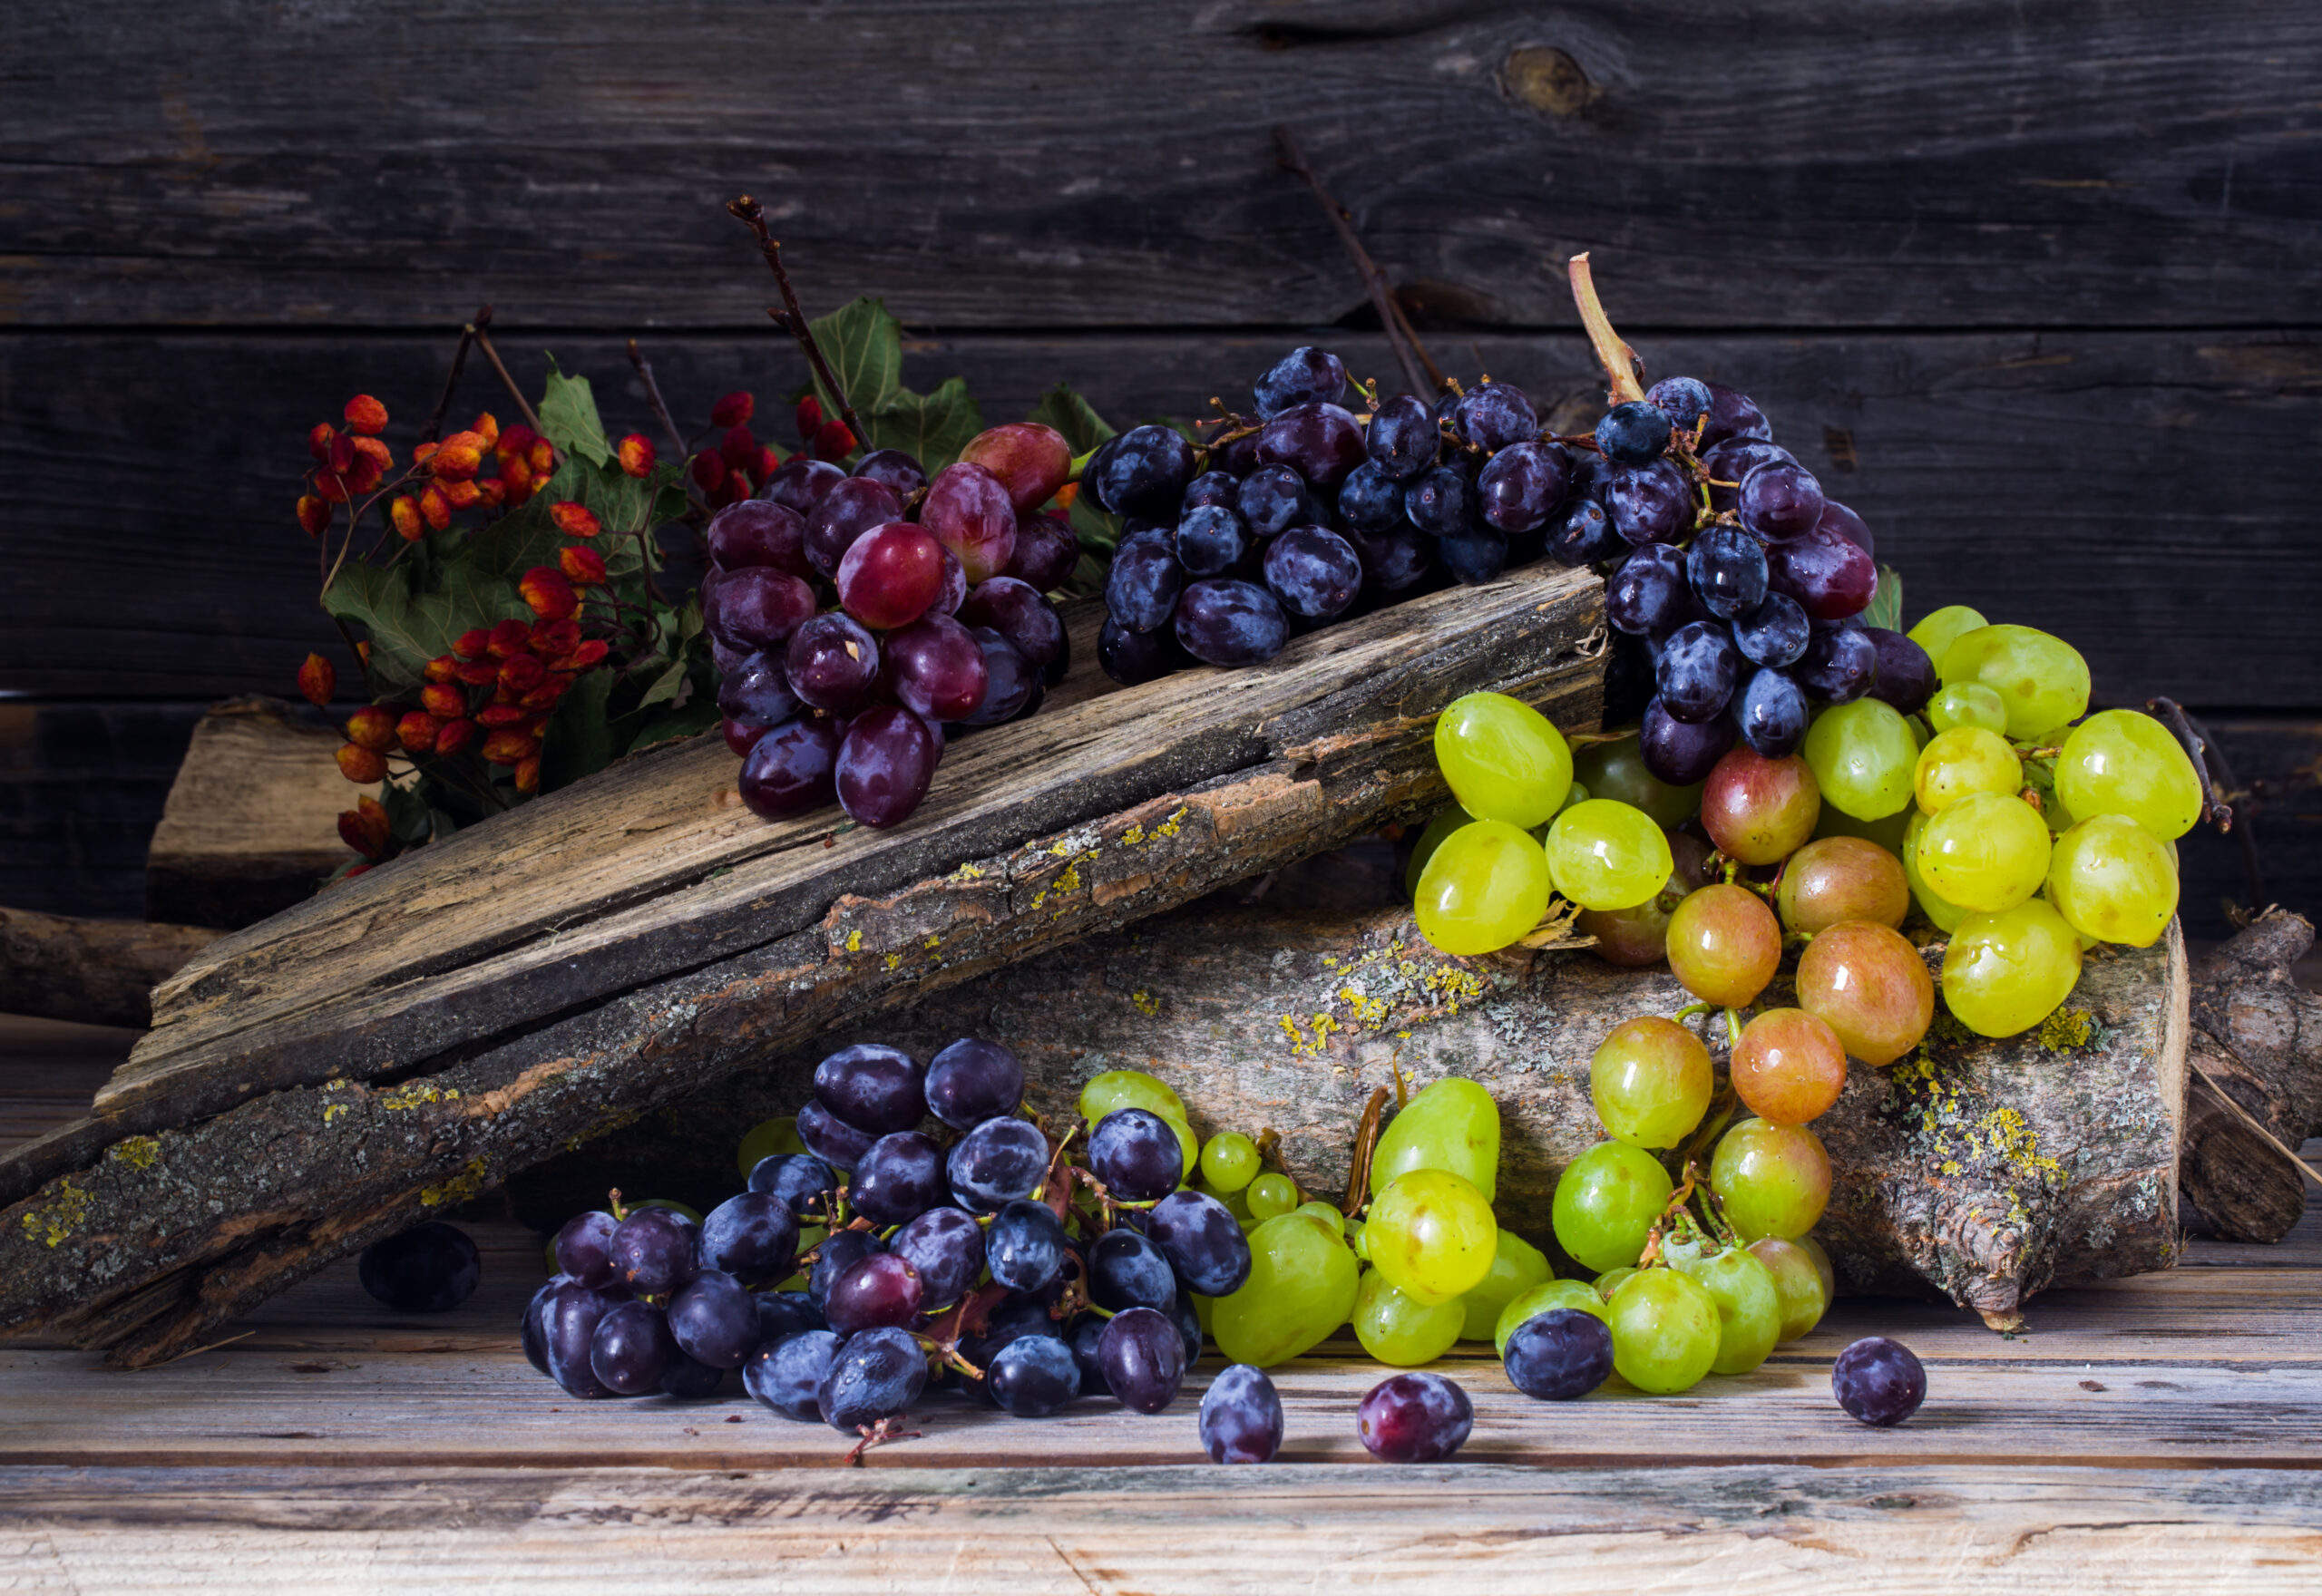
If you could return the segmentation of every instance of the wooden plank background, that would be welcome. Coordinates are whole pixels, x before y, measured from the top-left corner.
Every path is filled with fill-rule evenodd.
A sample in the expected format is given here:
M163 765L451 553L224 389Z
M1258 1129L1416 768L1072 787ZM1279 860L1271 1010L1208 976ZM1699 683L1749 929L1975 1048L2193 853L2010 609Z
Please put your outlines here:
M1611 311L1657 372L1689 369L1748 387L1793 448L1870 521L1917 608L1958 599L2063 633L2089 655L2104 703L2170 691L2214 717L2245 775L2264 775L2268 894L2311 911L2322 899L2312 764L2322 706L2321 581L2302 469L2322 435L2322 146L2314 136L2322 13L2281 0L2188 21L2165 0L1771 5L1353 4L933 0L858 8L661 0L273 10L194 0L161 18L130 0L25 0L0 48L0 893L26 908L135 913L144 840L194 706L231 691L286 692L304 651L338 644L313 603L314 550L288 519L306 428L360 388L414 420L433 402L458 323L488 300L519 379L534 386L547 350L594 378L617 428L649 424L619 341L643 336L685 421L732 386L787 393L802 374L760 314L770 287L720 202L746 188L769 201L812 309L881 294L920 337L905 375L918 387L960 372L999 420L1067 378L1117 421L1192 412L1295 341L1328 336L1365 372L1389 365L1323 216L1272 163L1271 124L1293 123L1452 370L1488 370L1578 408L1591 384L1556 263L1591 248ZM2187 858L2189 929L2218 935L2220 897L2246 894L2237 850L2204 844ZM460 404L509 408L475 366Z

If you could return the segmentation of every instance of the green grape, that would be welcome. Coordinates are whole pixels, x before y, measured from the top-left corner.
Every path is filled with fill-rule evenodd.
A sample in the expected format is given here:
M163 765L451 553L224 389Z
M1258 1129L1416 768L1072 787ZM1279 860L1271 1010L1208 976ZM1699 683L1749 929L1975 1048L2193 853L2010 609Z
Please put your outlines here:
M2060 835L2076 823L2076 818L2059 794L2052 789L2042 794L2042 816L2053 835ZM2165 845L2171 850L2173 867L2175 843L2166 841Z
M1801 751L1820 786L1826 811L1833 805L1859 820L1873 821L1898 813L1909 804L1918 748L1902 715L1884 702L1868 697L1832 708L1810 726Z
M1580 803L1587 802L1592 795L1588 788L1582 783L1575 781L1568 790L1563 803L1559 805L1558 813ZM1536 835L1539 835L1545 842L1545 836L1542 828L1532 828Z
M1302 1202L1293 1212L1306 1215L1323 1225L1342 1240L1345 1232L1346 1216L1333 1205L1319 1200Z
M1917 859L1917 846L1928 816L1915 808L1910 812L1900 855L1912 895L1920 910L1937 929L1948 933L1969 911L1944 900L1927 886L1918 869Z
M1490 1093L1477 1082L1461 1076L1448 1076L1421 1089L1396 1114L1374 1148L1369 1178L1370 1194L1375 1198L1400 1175L1418 1169L1441 1169L1465 1178L1489 1202L1494 1199L1500 1147L1500 1117Z
M2065 738L2055 765L2056 790L2073 815L2083 819L2108 813L2124 815L2162 842L2171 842L2188 832L2200 816L2201 801L2199 780L2190 760L2177 738L2152 717L2130 710L2106 710L2090 717Z
M1835 837L1854 837L1869 841L1900 856L1905 832L1915 808L1908 803L1893 814L1870 821L1859 820L1829 803L1823 803L1814 832L1815 840Z
M1952 1016L1972 1031L1988 1037L2012 1036L2038 1024L2071 993L2082 968L2083 949L2073 929L2046 900L2035 898L1997 913L1969 915L1951 934L1942 969L1943 995Z
M1613 742L1592 744L1575 753L1576 775L1594 798L1626 803L1644 811L1665 829L1676 827L1698 811L1702 783L1674 787L1660 782L1644 765L1639 739L1632 734Z
M1187 1118L1185 1105L1173 1088L1156 1077L1141 1071L1122 1069L1104 1072L1091 1078L1084 1086L1078 1101L1079 1114L1092 1128L1109 1114L1121 1107L1144 1108L1173 1121L1185 1122Z
M2052 854L2046 898L2081 936L2142 948L2151 946L2165 929L2179 900L2177 874L2165 846L2127 817L2105 813L2081 822L2058 839Z
M1507 822L1485 819L1458 829L1439 847L1424 871L1414 900L1415 918L1421 932L1436 949L1457 955L1481 954L1509 946L1536 927L1546 910L1551 885L1550 868L1539 844L1523 831Z
M1404 883L1406 896L1416 898L1427 865L1443 841L1454 832L1472 822L1474 818L1462 809L1455 805L1436 814L1420 832L1406 867Z
M1796 1237L1810 1230L1827 1206L1831 1179L1829 1162L1820 1140L1808 1127L1750 1119L1733 1125L1721 1139L1711 1162L1711 1185L1733 1229L1747 1241L1767 1235Z
M1673 1188L1669 1173L1650 1153L1624 1143L1610 1141L1595 1144L1576 1158L1559 1176L1552 1204L1552 1225L1558 1244L1567 1255L1593 1272L1636 1264L1653 1225L1666 1205Z
M1421 1169L1398 1176L1371 1205L1367 1231L1372 1265L1400 1290L1424 1302L1440 1302L1461 1296L1486 1279L1496 1255L1498 1231L1489 1203L1471 1182L1449 1172Z
M1197 1165L1201 1143L1184 1118L1163 1114L1162 1117L1170 1124L1180 1143L1182 1155L1181 1183L1190 1180Z
M1229 1191L1220 1190L1205 1180L1195 1183L1194 1188L1221 1203L1238 1220L1252 1222L1246 1201L1247 1185Z
M1247 1186L1261 1171L1261 1156L1254 1141L1239 1132L1225 1132L1211 1138L1200 1154L1200 1169L1209 1186L1218 1192L1236 1192Z
M1429 1303L1400 1290L1376 1268L1362 1272L1353 1311L1353 1323L1357 1338L1370 1355L1382 1363L1400 1367L1414 1367L1431 1362L1451 1348L1460 1336L1463 1320L1461 1299Z
M1672 1269L1655 1268L1639 1271L1620 1286L1609 1303L1608 1320L1613 1338L1615 1369L1634 1387L1652 1394L1671 1394L1693 1387L1709 1372L1720 1351L1720 1313L1715 1300L1702 1284Z
M1974 728L2004 735L2006 724L2006 708L1997 694L1980 683L1961 683L1940 688L1923 711L1929 724L1936 732Z
M745 1179L763 1159L780 1153L805 1153L807 1150L796 1133L795 1116L781 1116L762 1121L743 1136L737 1158Z
M1210 1331L1227 1360L1268 1367L1305 1352L1346 1323L1357 1300L1359 1267L1351 1251L1308 1218L1286 1212L1259 1224L1248 1236L1252 1252L1251 1274L1239 1289L1212 1304Z
M1295 1184L1286 1176L1273 1172L1255 1176L1244 1188L1248 1210L1254 1219L1263 1221L1291 1213L1299 1206L1300 1199Z
M1609 1312L1605 1300L1590 1282L1569 1280L1547 1281L1526 1289L1504 1307L1492 1327L1492 1335L1496 1352L1504 1357L1508 1338L1527 1319L1564 1308L1589 1313L1608 1322ZM1465 1338L1480 1339L1470 1331Z
M556 1237L552 1232L546 1240L544 1246L545 1273L551 1278L561 1272L556 1258Z
M1776 1280L1762 1261L1742 1248L1731 1247L1706 1253L1673 1252L1671 1267L1698 1282L1716 1302L1720 1322L1720 1343L1711 1366L1712 1371L1724 1376L1749 1373L1763 1362L1778 1340L1783 1324L1781 1298Z
M2086 711L2092 680L2083 658L2067 642L2032 628L1994 624L1961 635L1937 663L1943 686L1974 681L1997 693L2007 713L2007 736L2026 739L2076 719Z
M1461 1334L1465 1338L1479 1340L1491 1335L1504 1308L1517 1297L1552 1280L1552 1270L1544 1253L1511 1231L1502 1229L1498 1233L1494 1259L1484 1280L1463 1295L1464 1319Z
M1917 865L1928 888L1945 900L1974 913L1993 913L2012 908L2034 896L2046 877L2051 853L2051 837L2039 813L2018 797L1995 793L1975 793L1961 799L1930 818L1917 840Z
M1190 1292L1185 1293L1194 1305L1197 1319L1205 1336L1213 1335L1215 1299Z
M1822 1287L1825 1304L1835 1299L1835 1272L1828 1253L1810 1234L1790 1239L1792 1244L1805 1251L1813 1262Z
M1617 910L1634 907L1654 897L1664 886L1674 866L1666 834L1643 810L1613 800L1592 799L1559 813L1551 828L1545 852L1557 892L1585 910Z
M1370 1258L1366 1221L1360 1220L1350 1220L1347 1229L1349 1244L1358 1258L1367 1263Z
M1922 750L1915 765L1914 790L1919 809L1934 815L1962 798L1978 793L2014 795L2024 787L2022 761L2002 736L1979 727L1962 727L1939 733Z
M1905 723L1911 734L1917 749L1923 753L1933 734L1932 730L1921 716L1916 714L1905 716Z
M1619 1267L1601 1273L1593 1278L1592 1286L1603 1301L1609 1303L1612 1296L1626 1280L1639 1271L1634 1265Z
M1763 1237L1749 1244L1748 1251L1768 1270L1779 1295L1781 1323L1776 1344L1791 1342L1812 1331L1830 1304L1830 1285L1824 1276L1828 1263L1818 1266L1808 1238Z
M1438 720L1433 742L1438 764L1459 805L1474 816L1527 828L1546 822L1561 807L1574 775L1572 754L1562 734L1537 710L1506 695L1473 692L1451 703Z
M1968 632L1983 628L1989 624L1984 616L1969 607L1955 605L1941 608L1924 618L1906 634L1926 651L1931 663L1938 671L1951 645Z
M1682 1026L1659 1017L1641 1017L1617 1025L1593 1056L1590 1069L1592 1101L1607 1132L1617 1141L1645 1148L1673 1148L1696 1127L1708 1106L1714 1089L1714 1074L1708 1051L1700 1039Z

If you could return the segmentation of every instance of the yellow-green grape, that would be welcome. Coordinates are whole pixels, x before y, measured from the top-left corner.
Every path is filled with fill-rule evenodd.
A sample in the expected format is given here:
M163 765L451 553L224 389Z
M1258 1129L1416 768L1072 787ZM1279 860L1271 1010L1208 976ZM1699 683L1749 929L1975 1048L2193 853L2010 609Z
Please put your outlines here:
M1976 793L2016 794L2023 786L2022 762L2012 747L1997 733L1977 727L1958 727L1937 734L1920 752L1915 769L1914 788L1918 808L1932 815L1961 799Z
M1139 1107L1176 1122L1185 1122L1188 1114L1181 1098L1166 1083L1143 1071L1122 1069L1104 1072L1091 1078L1084 1086L1078 1101L1079 1113L1092 1128L1113 1111L1125 1107Z
M1205 1335L1212 1335L1215 1299L1190 1292L1185 1293L1194 1305L1198 1321Z
M1503 694L1473 693L1454 701L1439 716L1433 739L1438 764L1459 805L1476 818L1501 821L1521 829L1547 821L1562 806L1574 775L1572 753L1561 733L1534 708Z
M1507 947L1534 929L1546 910L1551 885L1549 866L1539 844L1516 825L1485 819L1459 829L1438 848L1422 875L1414 900L1415 919L1421 932L1436 949L1456 955L1481 954Z
M1695 1129L1711 1103L1716 1078L1707 1048L1690 1030L1663 1017L1644 1016L1624 1021L1609 1033L1590 1060L1591 1099L1603 1124L1613 1139L1645 1148L1673 1148Z
M1544 851L1558 893L1585 910L1617 910L1635 907L1654 896L1665 884L1674 866L1666 834L1644 811L1616 801L1592 798L1556 816Z
M1923 753L1933 735L1932 730L1918 715L1905 715L1905 723L1912 736L1916 749Z
M2052 852L2046 896L2063 919L2084 938L2146 948L2161 936L2176 910L2180 885L2166 846L2125 816L2106 814L2080 822L2058 839Z
M1190 1180L1197 1165L1201 1143L1199 1139L1184 1118L1165 1114L1161 1115L1173 1128L1180 1143L1182 1159L1181 1183Z
M1954 605L1934 610L1908 630L1907 635L1926 651L1931 664L1939 669L1951 645L1966 633L1982 628L1989 624L1984 616L1969 607Z
M1605 1321L1609 1316L1605 1300L1590 1282L1574 1280L1547 1281L1525 1290L1505 1306L1494 1325L1492 1335L1496 1351L1504 1357L1507 1339L1517 1327L1529 1319L1564 1308L1589 1313ZM1480 1338L1469 1334L1467 1338Z
M1661 1163L1645 1151L1618 1141L1597 1143L1574 1159L1560 1174L1553 1197L1551 1216L1554 1234L1564 1252L1588 1270L1598 1270L1634 1265L1673 1188L1670 1175Z
M2001 699L2007 715L2006 735L2021 740L2063 725L2085 713L2092 682L2084 659L2069 644L2047 633L2022 626L1993 624L1961 635L1937 662L1943 686L1971 681L1991 688Z
M1711 1188L1722 1204L1726 1219L1745 1242L1767 1235L1795 1237L1807 1233L1820 1219L1827 1205L1832 1173L1825 1147L1810 1128L1749 1118L1725 1132L1711 1159Z
M1762 1363L1779 1340L1782 1326L1782 1302L1776 1280L1764 1263L1749 1251L1732 1246L1705 1254L1685 1250L1672 1251L1671 1265L1706 1289L1717 1304L1720 1319L1720 1345L1712 1364L1712 1372L1726 1375L1746 1374Z
M1833 836L1857 837L1870 841L1899 855L1902 850L1906 830L1915 809L1908 805L1890 815L1869 821L1858 820L1829 803L1822 804L1812 836L1817 840Z
M1938 732L1972 727L2004 735L2006 725L2006 708L1996 693L1979 683L1961 683L1940 688L1923 711L1931 726Z
M1671 1394L1690 1388L1709 1372L1720 1348L1720 1316L1715 1299L1702 1284L1673 1270L1655 1268L1639 1271L1622 1284L1608 1303L1615 1369L1635 1387L1652 1394Z
M1312 1200L1300 1204L1293 1212L1305 1215L1322 1224L1335 1235L1344 1240L1346 1216L1333 1205L1319 1200Z
M1564 802L1559 807L1558 813L1578 803L1589 801L1592 795L1585 785L1576 780L1569 788ZM1531 828L1537 833L1541 828Z
M1931 890L1948 902L1974 913L1996 913L2025 901L2038 890L2047 873L2051 849L2050 834L2039 813L2019 797L1978 793L1963 798L1929 818L1917 841L1917 865Z
M1472 822L1474 818L1462 809L1455 805L1436 814L1420 834L1406 868L1404 883L1406 894L1415 899L1427 865L1443 841L1454 832Z
M1369 1251L1366 1222L1359 1219L1350 1221L1347 1229L1348 1243L1358 1258L1365 1262L1369 1262Z
M1475 1186L1488 1202L1494 1200L1500 1146L1500 1117L1491 1094L1477 1082L1461 1076L1448 1076L1421 1089L1398 1112L1375 1145L1369 1178L1369 1192L1375 1199L1398 1177L1416 1169L1439 1169L1459 1175Z
M1928 887L1918 869L1917 852L1918 842L1929 817L1915 807L1910 811L1900 853L1908 887L1921 913L1940 930L1949 932L1969 912L1944 900Z
M1300 1201L1296 1185L1283 1174L1268 1173L1254 1177L1244 1189L1248 1208L1253 1218L1263 1222L1293 1212L1298 1206Z
M2082 820L2106 813L2124 815L2161 842L2171 842L2187 832L2200 816L2201 802L2199 779L2182 745L2159 721L2132 710L2106 710L2090 717L2067 735L2055 765L2055 785L2071 814Z
M1826 1255L1817 1263L1821 1250L1808 1238L1789 1239L1768 1236L1749 1243L1748 1251L1766 1267L1774 1281L1780 1300L1781 1319L1777 1344L1793 1341L1811 1331L1825 1314L1830 1300L1831 1284Z
M1632 734L1612 742L1589 744L1575 754L1576 785L1585 783L1591 797L1626 803L1643 810L1664 829L1674 828L1697 812L1703 787L1698 783L1684 786L1672 786L1659 781L1644 764L1639 738Z
M1247 1185L1229 1191L1220 1190L1205 1180L1194 1183L1194 1189L1217 1201L1240 1221L1245 1221L1244 1229L1255 1221L1250 1216L1246 1200Z
M1801 751L1820 786L1826 808L1833 805L1859 820L1874 821L1900 812L1911 803L1913 776L1919 750L1903 716L1885 702L1867 697L1830 709L1810 726Z
M1375 1268L1362 1272L1352 1319L1357 1338L1367 1352L1381 1362L1398 1367L1414 1367L1430 1362L1449 1349L1459 1338L1463 1322L1460 1300L1425 1302L1400 1290Z
M1970 1030L1991 1038L2017 1035L2043 1021L2072 991L2082 968L2083 949L2077 934L2049 901L2035 898L2000 913L1969 915L1951 933L1942 969L1942 992L1951 1014Z
M1493 1334L1502 1310L1517 1296L1551 1280L1553 1272L1546 1256L1539 1250L1504 1228L1498 1233L1495 1256L1484 1280L1463 1295L1464 1320L1461 1335L1466 1338L1479 1340Z
M556 1256L556 1235L551 1234L547 1239L544 1245L545 1273L551 1278L561 1272Z
M1489 1203L1471 1182L1458 1175L1439 1170L1414 1170L1397 1178L1371 1205L1366 1231L1372 1266L1404 1292L1425 1302L1439 1302L1459 1297L1484 1280L1497 1252L1498 1229Z
M807 1150L796 1133L795 1116L780 1116L761 1122L743 1136L737 1159L746 1178L764 1158L781 1153L805 1153Z
M1224 1132L1211 1138L1201 1153L1200 1163L1201 1172L1211 1188L1219 1192L1236 1192L1248 1185L1261 1172L1262 1163L1258 1147L1249 1136L1237 1132Z
M1603 1272L1593 1278L1592 1286L1602 1300L1609 1304L1613 1295L1626 1280L1639 1271L1633 1265L1618 1267Z
M1228 1361L1268 1367L1305 1352L1346 1323L1357 1301L1359 1267L1353 1254L1322 1227L1302 1216L1286 1213L1264 1221L1248 1234L1253 1259L1250 1275L1239 1289L1213 1302L1209 1330Z

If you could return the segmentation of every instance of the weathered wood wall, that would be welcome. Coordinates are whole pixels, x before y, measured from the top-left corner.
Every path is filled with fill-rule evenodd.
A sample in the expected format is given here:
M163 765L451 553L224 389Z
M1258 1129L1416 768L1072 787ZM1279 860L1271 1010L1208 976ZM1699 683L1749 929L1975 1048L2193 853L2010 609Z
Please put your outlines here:
M745 188L770 201L813 308L875 292L926 334L911 380L963 373L996 419L1066 377L1117 419L1178 412L1246 380L1283 345L1331 326L1361 370L1388 365L1323 217L1272 163L1271 124L1293 122L1447 360L1576 399L1589 383L1554 262L1592 248L1611 310L1658 372L1690 368L1748 386L1791 446L1868 516L1918 607L1964 598L2072 637L2112 703L2167 690L2220 716L2239 764L2280 787L2259 826L2272 895L2309 910L2322 900L2322 852L2309 838L2322 588L2299 472L2322 433L2322 158L2311 135L2322 13L2275 0L2200 19L2162 0L1702 6L1427 4L926 3L853 6L674 3L260 9L196 0L161 15L126 0L25 0L0 49L0 689L31 696L0 761L0 876L10 901L73 912L134 910L139 822L159 815L147 769L187 705L239 690L284 691L304 650L337 645L312 600L313 550L289 520L304 429L360 388L415 418L433 401L458 322L488 299L519 375L536 382L544 348L595 377L616 425L646 424L618 340L640 334L688 419L731 386L785 392L801 375L764 323L765 279L720 201ZM2189 856L2188 929L2214 936L2241 867L2229 846ZM69 758L41 746L46 725L83 727ZM462 403L506 407L473 368ZM92 832L93 794L121 816Z

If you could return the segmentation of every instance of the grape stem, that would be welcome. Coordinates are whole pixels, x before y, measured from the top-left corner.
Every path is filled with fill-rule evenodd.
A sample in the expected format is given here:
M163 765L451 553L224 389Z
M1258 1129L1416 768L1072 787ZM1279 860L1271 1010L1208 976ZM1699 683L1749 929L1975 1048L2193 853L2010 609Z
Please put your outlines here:
M1569 259L1567 272L1572 292L1593 347L1606 375L1610 400L1615 404L1642 400L1644 395L1638 378L1643 366L1632 348L1615 331L1594 287L1589 255L1585 252Z
M897 1428L907 1416L899 1414L880 1418L873 1425L856 1426L861 1438L845 1455L844 1461L845 1466L862 1466L862 1454L876 1446L909 1438L920 1438L924 1432Z
M768 307L767 315L799 343L818 381L837 406L859 449L869 450L870 438L846 394L822 353L781 259L779 240L773 239L765 221L763 206L754 197L745 194L729 202L726 209L750 229L780 287L785 307L780 313Z
M1351 1217L1357 1214L1363 1205L1375 1150L1381 1133L1384 1108L1390 1093L1384 1085L1373 1089L1356 1129L1346 1192L1341 1206L1341 1212Z
M1388 286L1385 272L1369 254L1352 226L1350 213L1336 200L1307 161L1294 135L1286 125L1278 124L1272 130L1280 151L1277 165L1304 180L1330 218L1363 282L1383 333L1414 394L1434 394L1444 387L1444 375L1424 346Z
M2232 830L2233 810L2218 793L2210 774L2210 760L2214 753L2210 740L2195 728L2183 708L2172 698L2159 696L2148 701L2148 708L2161 717L2186 747L2197 774L2202 803L2202 817L2223 833Z
M438 442L443 418L463 371L465 360L480 328L489 326L493 311L493 307L488 304L482 307L469 324L464 325L444 388L420 434L422 442Z

